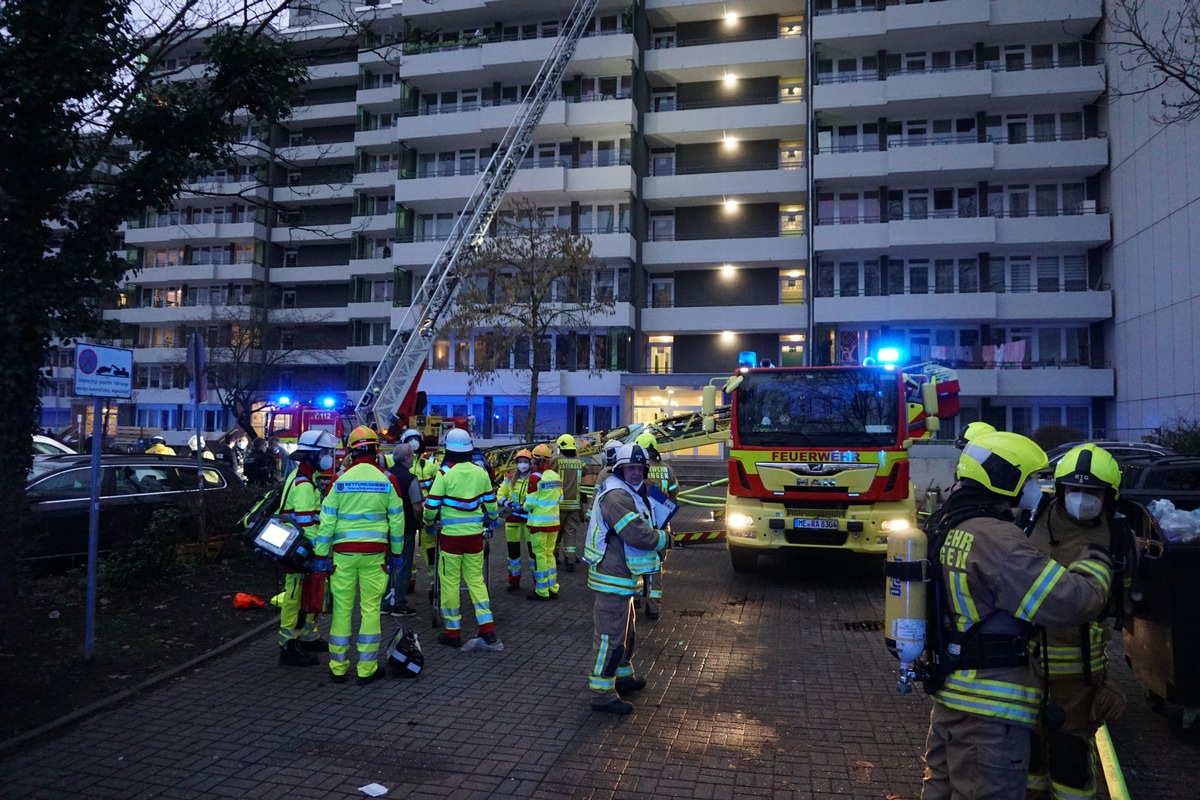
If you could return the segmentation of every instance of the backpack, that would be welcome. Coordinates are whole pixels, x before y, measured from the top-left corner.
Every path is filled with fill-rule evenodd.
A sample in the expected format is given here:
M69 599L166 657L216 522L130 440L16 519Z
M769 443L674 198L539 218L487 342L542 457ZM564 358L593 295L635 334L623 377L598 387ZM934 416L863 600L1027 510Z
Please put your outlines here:
M281 485L271 489L262 496L241 519L239 523L243 537L249 541L253 541L271 518L277 514L283 505L285 487Z
M391 667L394 674L404 678L417 678L423 669L424 661L423 651L415 630L401 625L393 637L387 649L387 662Z

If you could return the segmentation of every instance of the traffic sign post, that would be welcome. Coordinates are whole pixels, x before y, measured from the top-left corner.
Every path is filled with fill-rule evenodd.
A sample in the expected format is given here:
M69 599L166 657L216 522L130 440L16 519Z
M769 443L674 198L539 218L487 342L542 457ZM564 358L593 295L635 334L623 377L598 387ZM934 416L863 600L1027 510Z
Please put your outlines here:
M199 403L206 399L206 377L205 373L206 357L205 341L202 335L194 333L189 336L187 358L187 364L190 374L190 390L195 428L198 492L197 496L199 509L198 520L201 542L207 542L207 533L205 521L204 494L205 483L204 464L203 427L199 409Z
M132 398L133 350L82 343L76 346L74 392L75 396L90 396L94 397L93 410L91 475L91 493L89 509L89 519L84 661L91 661L94 655L96 588L96 575L98 555L98 535L100 468L103 434L103 405L106 398Z

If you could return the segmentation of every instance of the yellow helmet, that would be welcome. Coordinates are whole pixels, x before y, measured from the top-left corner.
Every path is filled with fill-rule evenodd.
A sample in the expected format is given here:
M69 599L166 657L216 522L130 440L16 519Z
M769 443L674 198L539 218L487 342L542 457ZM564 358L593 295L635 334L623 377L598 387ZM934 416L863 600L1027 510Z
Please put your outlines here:
M1048 466L1048 460L1044 451L1029 438L1015 433L996 431L975 436L965 445L957 467L957 476L961 479L969 479L980 484L990 491L1003 496L1014 497L1019 495L1024 484L1031 475Z
M639 445L646 450L657 450L657 440L653 433L649 431L644 431L635 438L635 443Z
M955 443L960 449L967 443L984 434L996 432L995 427L985 422L979 421L975 421L967 425L958 438Z
M353 450L370 446L377 446L379 443L379 438L376 432L370 428L365 426L358 426L351 431L347 441L347 445L350 450Z
M1095 489L1112 489L1114 499L1119 497L1121 475L1118 463L1106 450L1091 443L1087 443L1071 449L1059 461L1055 468L1054 479L1055 487L1064 486L1077 486Z
M549 445L543 443L535 446L532 451L532 456L537 459L548 460L552 458L553 453Z
M533 456L529 449L521 449L515 454L514 460L523 458L527 459L532 460Z
M569 450L574 451L578 449L577 443L575 437L569 433L565 433L556 439L556 444L560 451L565 450Z

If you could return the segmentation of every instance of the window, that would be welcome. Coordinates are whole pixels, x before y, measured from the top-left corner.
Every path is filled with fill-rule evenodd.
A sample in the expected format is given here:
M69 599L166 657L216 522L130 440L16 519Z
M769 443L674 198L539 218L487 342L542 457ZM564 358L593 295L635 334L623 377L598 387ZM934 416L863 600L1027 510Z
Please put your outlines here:
M780 303L785 304L798 304L804 302L804 270L780 270Z
M649 281L648 295L650 308L669 308L674 306L674 277L662 277L650 276Z
M286 309L296 308L297 298L297 294L295 289L284 289L281 293L281 308Z

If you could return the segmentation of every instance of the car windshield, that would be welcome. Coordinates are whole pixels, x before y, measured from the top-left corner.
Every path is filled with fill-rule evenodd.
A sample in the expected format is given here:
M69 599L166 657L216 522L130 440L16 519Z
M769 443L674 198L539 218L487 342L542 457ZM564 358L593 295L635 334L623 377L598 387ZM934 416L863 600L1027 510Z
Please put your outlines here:
M742 446L829 447L891 447L897 444L900 418L899 382L897 372L875 368L847 367L746 373L735 398L737 437Z
M27 475L27 480L32 481L45 475L64 468L64 462L54 459L35 459Z

